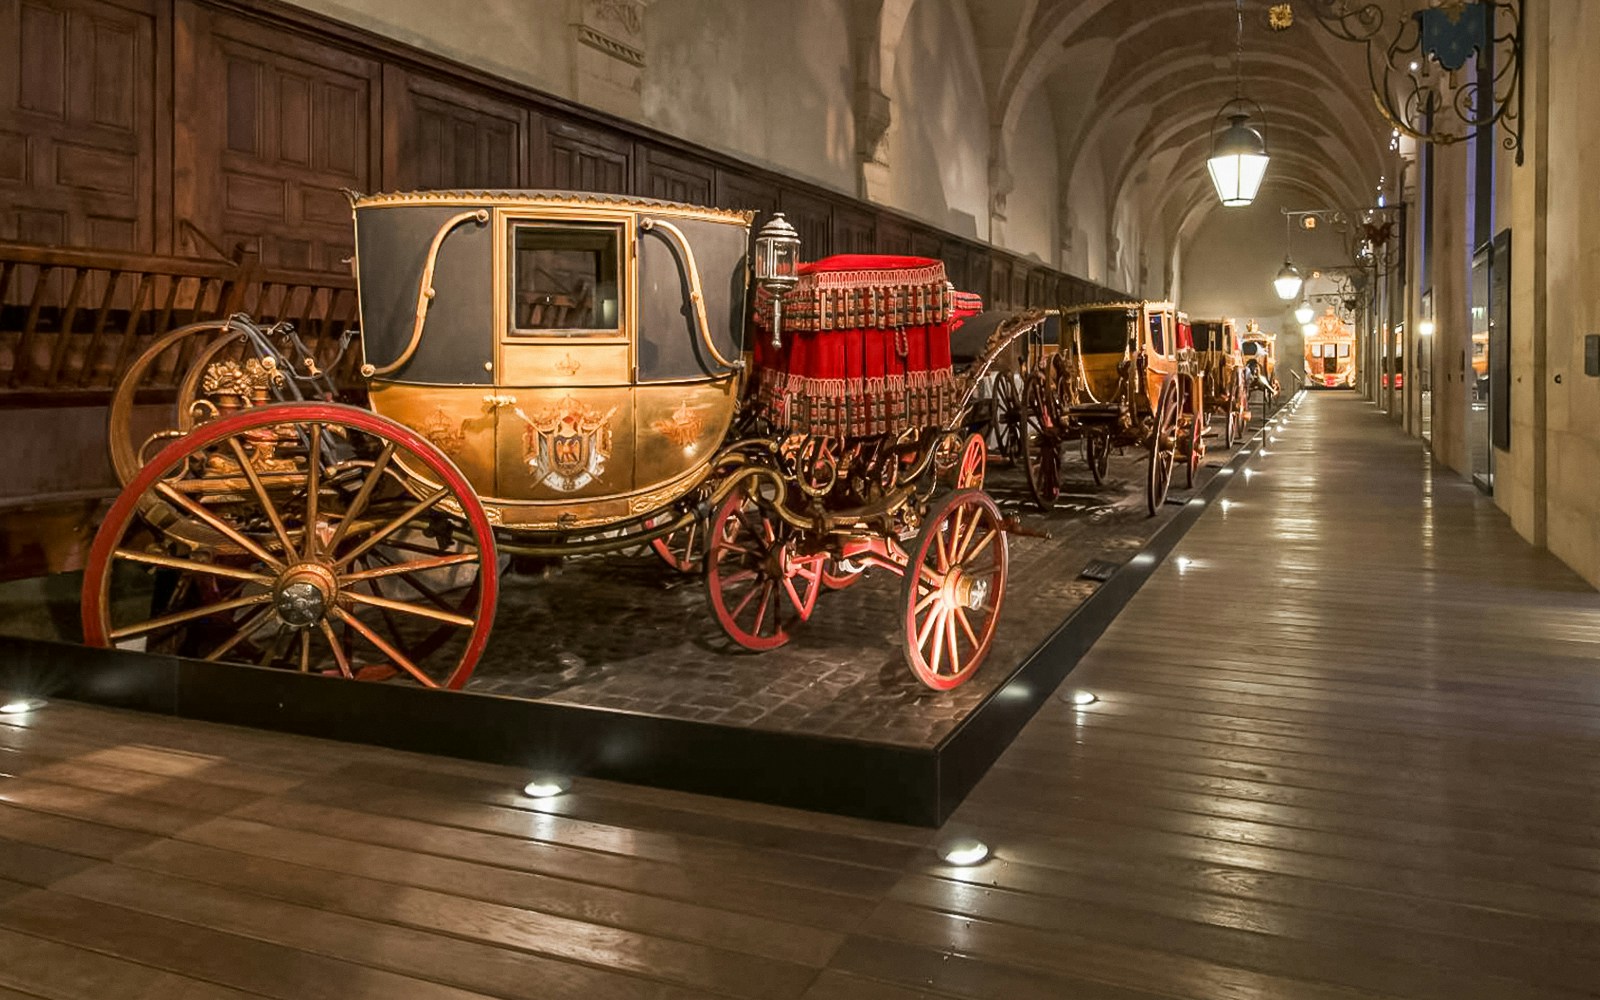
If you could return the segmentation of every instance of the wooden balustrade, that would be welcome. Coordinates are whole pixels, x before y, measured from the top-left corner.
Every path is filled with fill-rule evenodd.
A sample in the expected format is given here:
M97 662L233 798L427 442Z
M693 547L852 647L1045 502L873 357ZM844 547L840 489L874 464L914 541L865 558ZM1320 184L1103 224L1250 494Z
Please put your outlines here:
M335 361L341 336L358 322L354 279L340 274L263 268L249 255L228 261L84 250L70 250L0 242L0 407L103 403L128 366L155 337L188 323L245 312L260 322L288 321L325 366ZM189 352L170 352L145 382L156 391L169 387L183 369ZM334 375L343 384L352 382L355 359L350 355Z

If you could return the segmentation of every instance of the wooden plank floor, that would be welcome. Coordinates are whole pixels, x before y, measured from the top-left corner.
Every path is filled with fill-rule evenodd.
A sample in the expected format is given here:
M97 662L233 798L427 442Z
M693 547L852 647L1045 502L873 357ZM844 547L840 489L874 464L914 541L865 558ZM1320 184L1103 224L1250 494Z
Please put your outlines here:
M16 998L652 998L1229 998L1553 998L1600 996L1600 594L1514 536L1501 515L1358 399L1312 395L1195 529L1134 601L1067 682L1102 699L1083 710L1053 699L942 831L927 831L591 781L558 800L525 800L517 770L58 703L0 725L0 1000ZM970 870L940 865L932 845L961 832L982 836L996 857Z

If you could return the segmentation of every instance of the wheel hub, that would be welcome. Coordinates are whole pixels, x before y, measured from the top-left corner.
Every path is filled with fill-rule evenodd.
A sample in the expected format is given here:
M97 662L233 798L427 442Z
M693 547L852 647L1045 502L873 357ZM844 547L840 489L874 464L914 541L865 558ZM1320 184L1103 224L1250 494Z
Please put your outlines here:
M337 579L327 567L313 563L293 565L280 576L274 589L273 606L279 618L292 628L302 629L314 626L322 621L332 605L334 596L337 592Z
M972 611L980 610L985 604L989 595L990 583L987 579L969 577L959 569L953 569L946 581L944 597L945 603L950 607L964 607Z

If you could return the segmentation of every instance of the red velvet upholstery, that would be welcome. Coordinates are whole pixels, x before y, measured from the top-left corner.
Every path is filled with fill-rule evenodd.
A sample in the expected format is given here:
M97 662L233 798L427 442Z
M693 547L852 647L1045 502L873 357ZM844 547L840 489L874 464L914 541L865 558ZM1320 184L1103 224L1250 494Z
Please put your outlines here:
M800 283L784 297L781 349L771 347L772 299L758 293L756 357L759 401L765 416L780 430L841 438L891 433L946 423L956 402L949 335L962 320L982 308L978 297L956 293L945 278L942 262L926 258L877 255L838 255L800 266Z

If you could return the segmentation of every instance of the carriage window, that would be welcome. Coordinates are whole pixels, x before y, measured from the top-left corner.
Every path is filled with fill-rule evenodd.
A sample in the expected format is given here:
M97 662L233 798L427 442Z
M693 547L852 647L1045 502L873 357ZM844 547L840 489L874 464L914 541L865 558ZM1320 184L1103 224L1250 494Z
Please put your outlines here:
M564 225L526 224L514 226L513 239L512 325L515 332L567 335L589 332L614 332L620 328L620 228L612 225Z
M1150 315L1150 326L1152 349L1156 354L1165 355L1169 353L1165 339L1164 315L1158 313Z
M1075 319L1078 328L1079 348L1085 354L1123 354L1127 346L1129 335L1129 321L1124 311L1081 312Z

